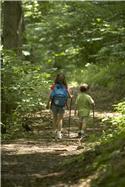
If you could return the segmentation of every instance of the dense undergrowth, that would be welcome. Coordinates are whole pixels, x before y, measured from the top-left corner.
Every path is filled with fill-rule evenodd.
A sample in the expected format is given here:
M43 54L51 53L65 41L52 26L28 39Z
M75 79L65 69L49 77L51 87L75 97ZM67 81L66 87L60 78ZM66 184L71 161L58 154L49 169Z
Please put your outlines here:
M10 51L5 51L4 56L2 67L2 124L2 132L6 131L5 130L5 126L6 124L6 129L8 129L13 126L13 127L20 126L25 115L29 115L35 112L40 111L45 108L48 95L49 85L51 81L49 78L50 74L46 73L42 67L38 64L32 65L29 61L25 61L19 57L14 53Z
M2 132L9 132L9 128L17 125L21 126L22 121L24 116L29 115L42 109L44 109L48 98L49 88L53 81L57 73L62 72L66 75L67 81L69 85L78 87L81 83L86 82L90 85L90 90L91 94L95 100L97 110L111 110L113 104L124 101L125 83L125 75L124 71L125 67L125 58L124 54L125 46L124 40L125 36L124 13L124 2L117 2L113 3L103 2L46 2L30 2L26 1L22 3L22 7L24 14L24 19L25 27L23 35L23 41L20 56L12 50L4 50L2 56L3 60L2 65Z
M117 187L115 186L123 187L125 184L125 178L124 180L125 173L124 169L125 165L125 129L124 124L125 126L125 102L121 103L116 106L117 112L120 112L121 115L107 119L106 118L101 121L107 126L107 130L104 131L100 137L96 136L93 136L92 141L96 143L92 145L90 144L89 148L87 151L83 151L83 153L79 155L74 157L63 164L62 168L67 168L65 172L66 175L68 179L74 179L71 181L75 182L79 181L84 182L87 178L90 182L91 180L90 185L92 187L101 187L99 186L108 187ZM69 174L69 172L73 167L73 172Z
M64 179L69 181L70 177L74 181L91 178L90 187L125 187L125 108L125 41L125 9L124 2L63 2L48 2L32 1L34 2L25 1L23 4L24 19L25 25L24 39L21 50L20 56L12 50L3 50L1 68L1 72L2 78L1 82L2 90L2 124L1 128L2 136L2 140L9 140L23 136L28 137L23 128L23 122L32 124L34 121L31 117L38 112L45 109L48 97L50 87L57 73L62 72L66 75L67 81L70 86L78 89L79 85L85 82L90 85L90 93L94 99L96 104L95 108L97 112L101 110L102 112L115 111L119 115L109 118L104 118L101 122L106 128L100 136L92 135L86 144L92 141L95 143L93 147L89 146L90 150L83 151L83 153L74 157L63 164L62 169L66 167ZM73 169L73 172L69 172Z
M4 57L2 67L2 133L9 133L11 128L15 129L16 127L20 128L25 116L32 116L35 112L39 112L46 108L46 104L48 99L49 89L54 79L56 72L54 71L50 73L50 72L45 71L45 67L39 64L35 64L33 65L30 61L26 61L20 57L16 56L16 54L10 51L4 51ZM124 100L124 89L123 85L125 84L125 80L121 76L124 72L125 64L121 61L121 65L117 64L113 63L107 64L107 66L103 65L89 64L81 69L77 68L71 70L71 72L67 73L67 80L70 86L78 89L79 85L86 81L90 86L90 93L94 99L96 104L96 110L100 110L104 111L113 110L112 105Z

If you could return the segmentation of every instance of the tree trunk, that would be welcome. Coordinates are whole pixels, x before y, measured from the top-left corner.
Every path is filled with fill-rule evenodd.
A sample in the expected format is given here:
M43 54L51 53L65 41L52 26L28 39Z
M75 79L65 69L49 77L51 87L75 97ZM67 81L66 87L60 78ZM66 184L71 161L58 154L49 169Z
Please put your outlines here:
M3 17L4 15L3 22L3 44L5 49L15 49L19 51L21 46L22 46L22 35L23 17L22 10L21 1L5 1L3 7Z

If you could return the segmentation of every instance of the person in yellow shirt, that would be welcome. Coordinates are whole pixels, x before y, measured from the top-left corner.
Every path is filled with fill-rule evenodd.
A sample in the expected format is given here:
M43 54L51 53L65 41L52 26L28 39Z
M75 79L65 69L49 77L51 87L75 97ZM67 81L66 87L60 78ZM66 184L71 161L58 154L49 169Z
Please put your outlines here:
M82 84L84 85L80 86L80 92L77 97L76 100L76 110L78 110L79 124L79 131L78 136L79 138L85 135L85 131L87 122L90 114L90 112L92 108L92 106L93 108L95 104L93 99L92 98L88 93L87 95L87 90L88 92L89 88L88 84Z

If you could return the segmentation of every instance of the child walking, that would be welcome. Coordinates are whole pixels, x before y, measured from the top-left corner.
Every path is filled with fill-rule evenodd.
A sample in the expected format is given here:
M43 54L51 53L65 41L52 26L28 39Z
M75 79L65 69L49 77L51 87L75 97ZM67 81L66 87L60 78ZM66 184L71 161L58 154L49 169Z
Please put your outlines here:
M86 126L90 113L90 111L95 104L93 99L92 98L88 93L87 95L87 90L88 92L89 88L88 84L82 84L84 85L80 86L80 92L76 99L76 110L78 110L79 124L79 129L78 136L79 138L85 135Z
M47 103L47 107L48 109L50 104L50 108L53 114L53 125L54 131L56 135L56 136L58 139L62 139L62 127L63 119L65 111L65 108L67 104L67 100L70 95L68 91L68 88L66 80L64 74L60 73L62 74L57 74L56 78L53 85L51 87L51 92L49 98L48 105Z

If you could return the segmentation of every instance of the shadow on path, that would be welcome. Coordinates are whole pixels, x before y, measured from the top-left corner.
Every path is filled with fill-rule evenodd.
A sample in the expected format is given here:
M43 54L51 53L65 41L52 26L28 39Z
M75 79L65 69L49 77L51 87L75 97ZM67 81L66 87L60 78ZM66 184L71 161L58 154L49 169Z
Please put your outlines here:
M70 139L67 135L68 128L69 122L68 111L65 116L64 123L64 130L63 128L64 135L62 141L56 141L52 136L52 124L50 120L49 122L50 116L47 122L39 119L34 119L34 129L33 133L25 135L23 138L24 133L19 135L22 138L6 142L7 141L3 142L2 147L2 187L45 187L49 186L54 187L80 186L79 182L82 177L84 180L93 175L94 170L89 170L89 166L91 169L91 165L96 156L97 155L90 151L88 151L92 149L92 145L96 144L91 137L95 135L99 137L102 135L102 132L105 128L101 122L102 115L96 112L96 117L94 120L90 119L90 123L87 129L87 133L88 137L82 143L82 148L78 149L79 145L79 141L76 137L78 128L78 118L72 115L71 120L71 129ZM88 153L87 157L84 156Z

